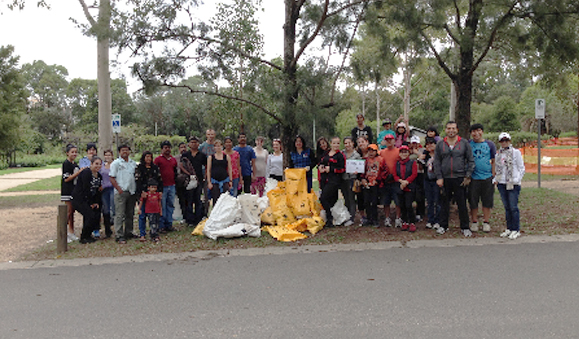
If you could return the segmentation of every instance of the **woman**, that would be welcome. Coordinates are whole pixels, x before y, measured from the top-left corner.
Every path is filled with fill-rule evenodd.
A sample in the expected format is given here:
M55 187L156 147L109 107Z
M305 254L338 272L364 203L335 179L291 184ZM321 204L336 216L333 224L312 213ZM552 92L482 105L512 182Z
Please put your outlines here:
M114 188L110 180L109 174L110 170L110 166L113 161L113 151L109 149L104 151L104 158L105 160L100 172L103 179L102 184L103 189L102 194L102 207L103 221L105 228L105 238L109 238L112 234L112 227L115 207L114 206ZM96 238L100 238L100 233L97 229L93 234Z
M143 151L140 162L135 171L136 187L137 185L136 194L137 198L145 197L148 190L148 183L151 178L157 181L160 192L163 186L161 177L159 167L153 163L153 154L149 151ZM146 216L143 205L138 221L140 237L146 237Z
M517 239L520 235L520 215L518 205L518 201L521 188L521 181L525 173L525 168L522 156L520 151L512 147L511 142L511 137L509 133L504 132L499 135L500 148L495 159L496 175L493 181L497 186L499 192L505 209L507 229L499 236L503 237L507 237L512 240Z
M311 149L306 147L306 144L304 138L298 135L294 140L294 151L290 152L290 168L305 168L308 188L308 192L311 192L312 186L312 168L316 163L316 159L314 154Z
M230 178L232 177L232 169L231 160L229 156L223 152L223 145L220 139L216 139L214 142L214 146L215 154L209 157L207 163L207 167L208 189L210 190L214 206L222 193L227 192L229 189Z
M251 194L259 194L260 198L263 195L265 187L266 179L268 151L263 148L264 137L258 136L255 141L256 146L254 150L256 156L255 163L254 181L252 183L250 188L251 190Z
M369 143L366 137L364 136L360 136L356 141L358 146L357 151L363 159L367 158L368 154L368 147Z
M324 137L323 136L317 139L316 148L316 165L319 165L322 158L328 151L329 153L330 148L328 140ZM324 178L325 174L324 174L319 171L319 166L318 169L318 179L320 191L322 190L326 180L326 178Z
M82 244L91 243L97 241L91 236L91 232L99 228L101 210L100 208L102 199L101 195L102 187L102 177L99 172L102 166L102 160L97 156L93 156L91 160L90 170L82 171L78 177L78 181L73 191L72 197L73 207L83 215L83 226L79 242Z
M283 181L283 155L281 147L281 141L278 139L274 139L272 143L273 153L268 156L267 172L270 178L272 178L278 181Z
M348 173L344 172L342 176L343 181L341 187L342 195L344 196L345 204L351 216L350 221L346 222L345 226L350 226L354 221L355 216L356 212L356 207L355 194L352 189L355 181L358 177L359 173ZM343 139L345 149L344 149L343 153L345 156L346 160L363 160L359 153L354 149L354 143L352 138L348 136Z
M230 193L234 198L238 196L239 189L243 184L241 173L240 156L238 152L233 150L233 142L231 137L225 137L224 142L225 150L222 152L228 155L231 161L232 169L232 180L231 184Z
M345 158L340 149L340 137L333 137L331 140L331 147L329 151L324 154L320 161L319 167L319 171L324 179L323 187L320 201L325 211L326 211L327 221L326 226L333 227L333 217L331 209L334 206L338 199L338 191L342 185L342 176L345 171Z
M67 218L68 230L67 241L70 242L78 240L78 238L74 233L74 207L72 203L72 193L74 189L77 177L82 171L75 162L75 160L78 154L78 147L72 144L68 144L66 147L66 153L67 159L63 162L62 169L61 194L61 199L67 206Z
M357 140L358 147L357 151L364 160L368 158L369 148L368 150L369 142L365 136L360 136ZM361 217L361 220L365 220L365 207L366 205L364 199L364 194L363 190L358 193L356 193L356 197L358 209Z

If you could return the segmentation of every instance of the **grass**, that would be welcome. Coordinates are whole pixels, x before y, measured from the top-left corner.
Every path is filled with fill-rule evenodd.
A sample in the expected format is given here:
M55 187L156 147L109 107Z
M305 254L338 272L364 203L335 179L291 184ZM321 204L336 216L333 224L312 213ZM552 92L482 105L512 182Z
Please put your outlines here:
M543 147L546 149L576 149L577 147L577 145L560 145L558 146L551 146Z
M577 175L559 175L543 174L542 172L541 176L541 180L544 181L568 180L579 180L579 176ZM523 176L523 181L530 181L537 182L538 180L538 174L534 173L525 173L524 178Z
M60 204L60 194L46 194L44 195L37 195L15 196L0 197L0 210L5 209L9 209L20 208L25 207L30 208L56 205Z
M33 182L17 186L3 191L4 192L13 192L36 191L46 191L61 190L61 176L56 176L49 178L43 179Z
M102 240L90 245L82 245L77 242L69 244L69 251L58 258L65 259L97 257L114 257L132 255L163 253L177 253L202 250L206 250L274 247L292 247L315 244L320 245L346 243L363 243L385 241L399 241L403 243L411 240L430 239L461 238L458 225L458 216L454 207L451 213L450 231L441 236L437 236L434 231L425 229L424 222L418 224L418 231L414 233L404 232L397 228L352 226L344 227L325 228L318 233L305 239L289 243L279 242L263 231L260 238L243 238L211 240L203 236L191 236L192 228L175 225L176 231L162 237L161 243L156 244L149 241L142 243L136 240L131 240L125 245L119 245L112 239ZM522 233L528 235L535 234L550 235L576 233L579 225L579 216L575 213L579 208L579 197L545 189L524 188L520 196L521 224ZM505 228L504 209L497 191L495 197L495 207L492 212L491 219L492 231L488 234L479 232L473 237L497 237ZM43 260L56 258L56 243L47 244L33 252L23 256L20 260ZM138 224L135 220L135 232ZM0 200L3 206L5 200Z
M0 175L15 173L25 172L38 170L43 169L48 169L61 168L62 164L55 164L51 165L48 165L40 167L21 167L9 168L0 170Z

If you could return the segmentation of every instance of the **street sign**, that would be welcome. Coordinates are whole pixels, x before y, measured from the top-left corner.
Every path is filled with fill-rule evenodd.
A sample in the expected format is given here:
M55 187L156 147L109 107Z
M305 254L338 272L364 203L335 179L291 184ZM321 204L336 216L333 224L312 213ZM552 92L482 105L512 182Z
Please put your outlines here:
M121 131L121 115L119 114L112 114L112 132L115 133L120 133Z
M535 118L538 119L545 119L545 100L543 99L536 99L535 106Z

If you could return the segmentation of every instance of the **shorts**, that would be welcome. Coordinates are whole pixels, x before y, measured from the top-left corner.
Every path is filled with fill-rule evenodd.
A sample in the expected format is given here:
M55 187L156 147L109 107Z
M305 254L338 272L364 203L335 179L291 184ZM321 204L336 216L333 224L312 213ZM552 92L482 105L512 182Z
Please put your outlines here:
M482 206L485 208L493 208L494 186L492 182L492 176L491 178L480 180L472 179L472 180L469 186L469 191L468 196L471 209L478 208L479 201L482 201Z
M398 199L398 188L400 184L396 182L391 182L393 183L385 183L383 188L380 189L380 205L384 205L382 206L387 207L390 205L393 200L396 206L400 205L399 204Z

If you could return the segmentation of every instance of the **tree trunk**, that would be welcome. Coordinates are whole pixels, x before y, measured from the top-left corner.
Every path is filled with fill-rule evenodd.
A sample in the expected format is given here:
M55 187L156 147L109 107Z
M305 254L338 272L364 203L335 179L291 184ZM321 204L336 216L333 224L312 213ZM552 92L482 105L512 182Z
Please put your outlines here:
M379 81L376 81L375 85L376 105L376 111L377 109L376 116L376 131L375 135L377 136L380 131L380 103L379 86Z
M111 8L110 0L100 0L99 9L97 45L97 67L98 89L98 116L99 154L103 155L104 150L112 149L112 110L111 87L109 64L109 39Z
M459 135L464 138L468 137L470 125L471 117L472 84L472 75L466 74L459 74L456 84L457 90L457 103L456 118L457 126L459 131Z

